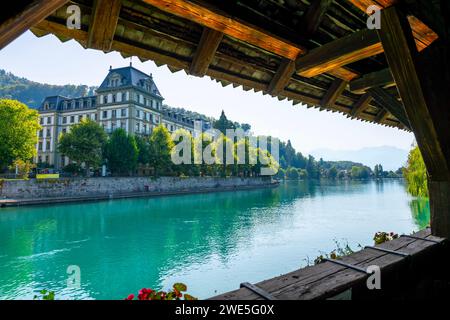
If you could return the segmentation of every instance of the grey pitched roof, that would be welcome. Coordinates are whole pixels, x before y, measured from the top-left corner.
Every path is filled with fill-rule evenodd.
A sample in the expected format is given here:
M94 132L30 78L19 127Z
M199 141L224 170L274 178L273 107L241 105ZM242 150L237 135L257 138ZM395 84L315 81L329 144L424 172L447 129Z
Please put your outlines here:
M162 98L162 96L154 81L153 80L152 75L148 75L141 71L131 66L119 68L114 69L110 69L108 74L100 86L96 91L99 92L111 89L110 84L110 79L116 76L120 77L120 85L113 88L127 87L131 86L136 87L141 90L148 91L145 85L147 82L150 88L149 93Z

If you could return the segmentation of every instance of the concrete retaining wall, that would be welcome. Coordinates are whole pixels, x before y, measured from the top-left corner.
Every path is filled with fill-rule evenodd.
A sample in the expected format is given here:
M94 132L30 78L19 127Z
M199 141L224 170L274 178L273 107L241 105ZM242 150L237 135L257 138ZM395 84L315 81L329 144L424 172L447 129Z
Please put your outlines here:
M24 181L0 181L0 199L29 199L50 198L73 197L100 196L111 196L127 194L149 192L147 193L196 192L199 190L227 190L235 188L256 187L270 184L270 178L265 177L253 178L223 178L201 177L184 178L172 177L163 177L156 179L145 177L110 177L106 178L69 178L53 180L37 180L33 179Z

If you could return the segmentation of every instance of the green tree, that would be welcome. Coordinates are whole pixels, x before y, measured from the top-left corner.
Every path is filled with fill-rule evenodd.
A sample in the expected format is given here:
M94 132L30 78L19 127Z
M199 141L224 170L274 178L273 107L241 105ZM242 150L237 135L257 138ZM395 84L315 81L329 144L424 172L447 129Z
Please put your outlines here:
M334 180L337 178L338 172L335 166L333 166L330 170L329 168L328 174L328 178Z
M403 173L406 180L407 188L408 192L413 196L420 197L428 197L427 170L420 151L418 145L410 151L406 168L404 168Z
M306 166L306 170L308 174L308 177L312 179L319 179L320 177L320 173L317 162L315 160L313 156L309 156Z
M381 164L377 164L379 165L375 165L374 170L375 179L376 178L382 178L384 175L384 170Z
M223 110L219 119L220 120L215 121L212 127L218 130L223 134L226 135L226 130L229 129L234 129L236 128L235 124L231 121L228 120Z
M136 144L138 148L138 163L144 165L145 165L149 164L150 160L150 146L149 139L146 137L138 136L133 137L135 138Z
M29 161L36 155L36 150L35 146L38 140L36 132L41 129L39 122L39 116L37 111L30 109L25 105L15 100L0 99L0 170L10 165L16 160Z
M72 126L70 132L61 135L59 139L58 150L61 154L68 156L71 160L76 162L80 165L84 163L86 174L88 174L90 169L91 168L95 169L99 167L102 161L103 148L107 140L107 136L102 127L92 120L84 118L80 123Z
M160 125L154 129L150 137L150 163L153 167L155 176L159 176L161 174L168 174L172 166L171 153L174 146L171 136L168 130L162 125Z
M119 128L114 131L106 144L105 149L105 156L107 160L108 165L112 173L120 175L127 173L129 174L136 169L138 161L139 151L136 141L134 136L130 135L123 129Z
M287 169L286 174L287 178L291 180L298 180L299 178L299 173L298 169L294 168L295 167L291 167Z

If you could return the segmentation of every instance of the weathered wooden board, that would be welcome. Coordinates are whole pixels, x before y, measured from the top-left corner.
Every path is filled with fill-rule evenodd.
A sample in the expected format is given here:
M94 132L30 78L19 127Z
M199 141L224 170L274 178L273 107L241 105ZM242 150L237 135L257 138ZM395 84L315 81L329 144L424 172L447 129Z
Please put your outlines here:
M326 299L337 295L349 289L358 284L364 283L368 275L328 262L317 265L304 268L278 277L260 282L255 285L279 299L292 300L319 299ZM376 265L380 267L382 273L399 264L406 263L405 258L395 255L384 253L370 249L366 249L341 259L343 262L365 268L372 265ZM410 254L412 260L417 255L421 254L428 249L438 245L430 242L402 237L393 241L380 245L380 247ZM216 296L210 299L217 300L259 300L262 298L249 290L244 288ZM443 239L434 237L430 235L430 230L426 229L414 235L418 237L436 240L440 242L446 241Z

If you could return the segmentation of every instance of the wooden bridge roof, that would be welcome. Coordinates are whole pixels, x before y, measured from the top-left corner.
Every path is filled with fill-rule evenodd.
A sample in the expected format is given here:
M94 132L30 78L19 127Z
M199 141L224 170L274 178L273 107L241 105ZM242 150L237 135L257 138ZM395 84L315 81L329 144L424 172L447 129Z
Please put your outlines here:
M286 0L139 0L45 0L25 1L17 1L17 9L0 26L0 49L29 28L38 37L53 33L62 41L73 39L86 48L120 52L123 57L138 56L142 61L151 60L158 65L167 65L172 72L184 70L189 74L210 77L224 85L242 86L244 90L253 90L274 96L281 100L287 99L296 104L303 103L310 107L341 113L345 116L401 129L409 130L410 126L390 71L376 30L369 30L366 25L367 17L366 10L371 4L386 8L398 1L392 0ZM435 32L410 11L408 17L419 52L439 37ZM76 4L82 9L81 30L66 28L67 7ZM410 4L420 5L421 0L406 0Z

